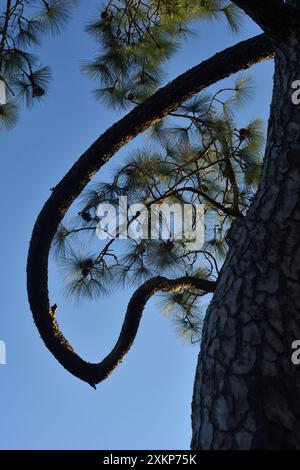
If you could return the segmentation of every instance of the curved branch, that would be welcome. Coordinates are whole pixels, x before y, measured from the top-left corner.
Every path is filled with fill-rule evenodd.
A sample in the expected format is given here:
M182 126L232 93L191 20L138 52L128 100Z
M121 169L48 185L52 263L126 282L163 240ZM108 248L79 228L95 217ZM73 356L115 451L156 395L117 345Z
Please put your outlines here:
M233 208L225 206L211 197L203 191L200 189L188 186L186 187L174 190L174 193L183 192L183 191L190 192L191 192L200 196L204 199L208 201L211 205L215 207L225 214L234 217L243 217L243 215L239 210L239 208Z
M130 113L99 137L74 165L57 186L53 190L52 195L45 204L36 222L31 239L27 263L27 286L30 305L36 325L46 345L60 363L70 372L81 379L91 384L95 384L106 374L102 371L107 370L105 364L91 364L81 359L74 351L60 331L57 323L50 307L48 295L48 260L51 243L59 224L72 203L95 174L119 149L136 136L154 124L184 101L190 98L196 93L236 72L273 57L273 46L265 35L260 35L227 49L188 71L160 90L142 104L134 109Z
M158 276L147 281L136 290L130 300L119 337L113 349L103 361L96 366L95 374L89 382L93 386L107 378L119 364L127 353L132 345L136 336L145 306L149 299L156 293L160 291L169 292L174 292L186 289L193 288L205 293L214 293L216 286L216 282L190 277L184 277L173 280Z
M268 35L274 39L281 39L292 28L300 25L300 10L282 1L284 0L232 0L236 5L245 11L245 13L253 19Z

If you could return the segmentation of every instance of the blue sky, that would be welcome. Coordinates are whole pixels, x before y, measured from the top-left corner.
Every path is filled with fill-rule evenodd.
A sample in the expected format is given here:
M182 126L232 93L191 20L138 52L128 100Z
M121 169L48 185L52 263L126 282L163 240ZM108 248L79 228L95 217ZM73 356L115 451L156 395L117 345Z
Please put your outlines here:
M84 31L84 23L97 13L98 1L82 0L62 37L45 39L39 52L42 62L50 65L54 76L49 95L43 104L23 113L15 129L0 135L1 179L0 189L1 233L1 297L0 340L5 340L7 347L7 366L0 365L1 402L0 421L0 449L185 449L189 447L191 433L190 408L198 348L181 343L168 320L160 313L155 298L148 304L135 344L122 364L108 380L98 386L96 391L66 372L56 361L44 346L34 325L27 300L25 270L27 251L32 228L39 211L50 194L49 188L55 185L85 149L108 127L121 117L121 113L109 111L92 97L91 90L96 85L81 73L80 64L94 55L95 45ZM53 273L50 278L51 299L60 305L58 318L65 334L78 352L90 360L100 360L112 347L117 337L131 291L117 291L109 298L91 303L86 302L77 307L70 301L64 298L61 278ZM169 80L225 47L257 33L258 29L252 22L245 20L242 34L236 37L229 33L226 25L219 23L200 23L198 35L185 43L182 49L166 66ZM256 89L253 98L240 116L241 126L246 119L260 117L267 118L272 86L273 63L256 66L251 72L255 79ZM123 161L129 150L144 142L140 137L116 155L97 177L98 181L107 177L111 168Z

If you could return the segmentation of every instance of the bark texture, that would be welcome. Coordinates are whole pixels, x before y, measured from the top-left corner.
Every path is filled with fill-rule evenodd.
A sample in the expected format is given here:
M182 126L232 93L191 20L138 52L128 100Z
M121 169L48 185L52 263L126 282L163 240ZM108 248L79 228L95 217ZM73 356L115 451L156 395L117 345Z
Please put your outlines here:
M266 152L261 183L258 192L246 217L235 222L229 234L229 253L219 279L214 297L207 313L196 375L192 408L193 449L300 449L300 369L291 362L291 343L300 337L300 107L292 104L292 81L300 79L300 33L294 31L276 49L275 81L269 126Z

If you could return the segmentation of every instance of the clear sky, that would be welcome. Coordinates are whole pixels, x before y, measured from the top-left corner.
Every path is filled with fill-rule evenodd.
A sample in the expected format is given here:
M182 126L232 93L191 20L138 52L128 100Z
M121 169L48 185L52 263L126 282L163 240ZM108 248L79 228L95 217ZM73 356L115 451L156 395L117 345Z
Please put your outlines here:
M198 348L181 343L174 332L170 321L161 315L155 298L147 306L136 341L123 363L108 380L98 386L97 392L64 370L46 349L34 325L27 300L25 270L28 245L35 218L50 193L49 188L55 185L85 149L108 127L121 117L121 113L109 111L92 96L91 91L96 85L80 71L80 64L93 56L96 46L84 31L84 23L96 14L98 1L80 0L80 4L62 37L45 39L40 52L41 62L50 65L54 76L49 95L43 104L23 113L15 129L0 135L1 183L0 211L2 216L0 253L1 265L1 296L0 339L7 343L7 366L0 365L0 449L185 449L189 447L191 432L190 420L192 391ZM112 297L92 303L85 302L78 307L64 298L60 276L51 275L51 300L61 305L57 316L64 332L77 351L90 360L100 360L112 347L117 337L131 291L116 291ZM165 66L171 79L227 46L257 33L258 29L252 22L245 20L242 34L235 38L224 23L199 24L199 34L184 44L182 50ZM267 117L272 85L273 63L260 64L252 70L257 88L241 119ZM106 177L110 169L125 158L129 149L144 141L139 137L128 147L119 152L97 177L97 181Z

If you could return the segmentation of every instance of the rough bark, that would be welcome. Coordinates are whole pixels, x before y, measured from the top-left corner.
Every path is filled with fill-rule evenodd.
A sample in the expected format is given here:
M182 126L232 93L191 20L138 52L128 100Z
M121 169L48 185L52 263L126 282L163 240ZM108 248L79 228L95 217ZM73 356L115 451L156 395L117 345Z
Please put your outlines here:
M72 203L98 170L125 144L178 106L182 102L208 86L240 70L248 68L257 63L273 57L273 45L264 34L256 37L225 50L185 73L159 91L127 115L95 141L91 147L85 152L55 188L51 196L44 206L35 224L30 245L27 266L27 283L29 300L35 323L46 345L60 363L70 372L81 379L93 385L97 383L107 375L108 369L115 365L116 355L109 364L105 360L96 365L83 360L74 352L71 346L61 332L50 307L48 295L48 259L51 242L59 224Z
M293 32L277 47L276 58L275 81L262 178L258 192L247 216L233 225L228 238L230 249L219 279L217 288L207 314L195 382L192 409L193 449L300 449L300 369L291 363L291 343L300 336L300 107L292 104L292 81L300 79L300 33Z

